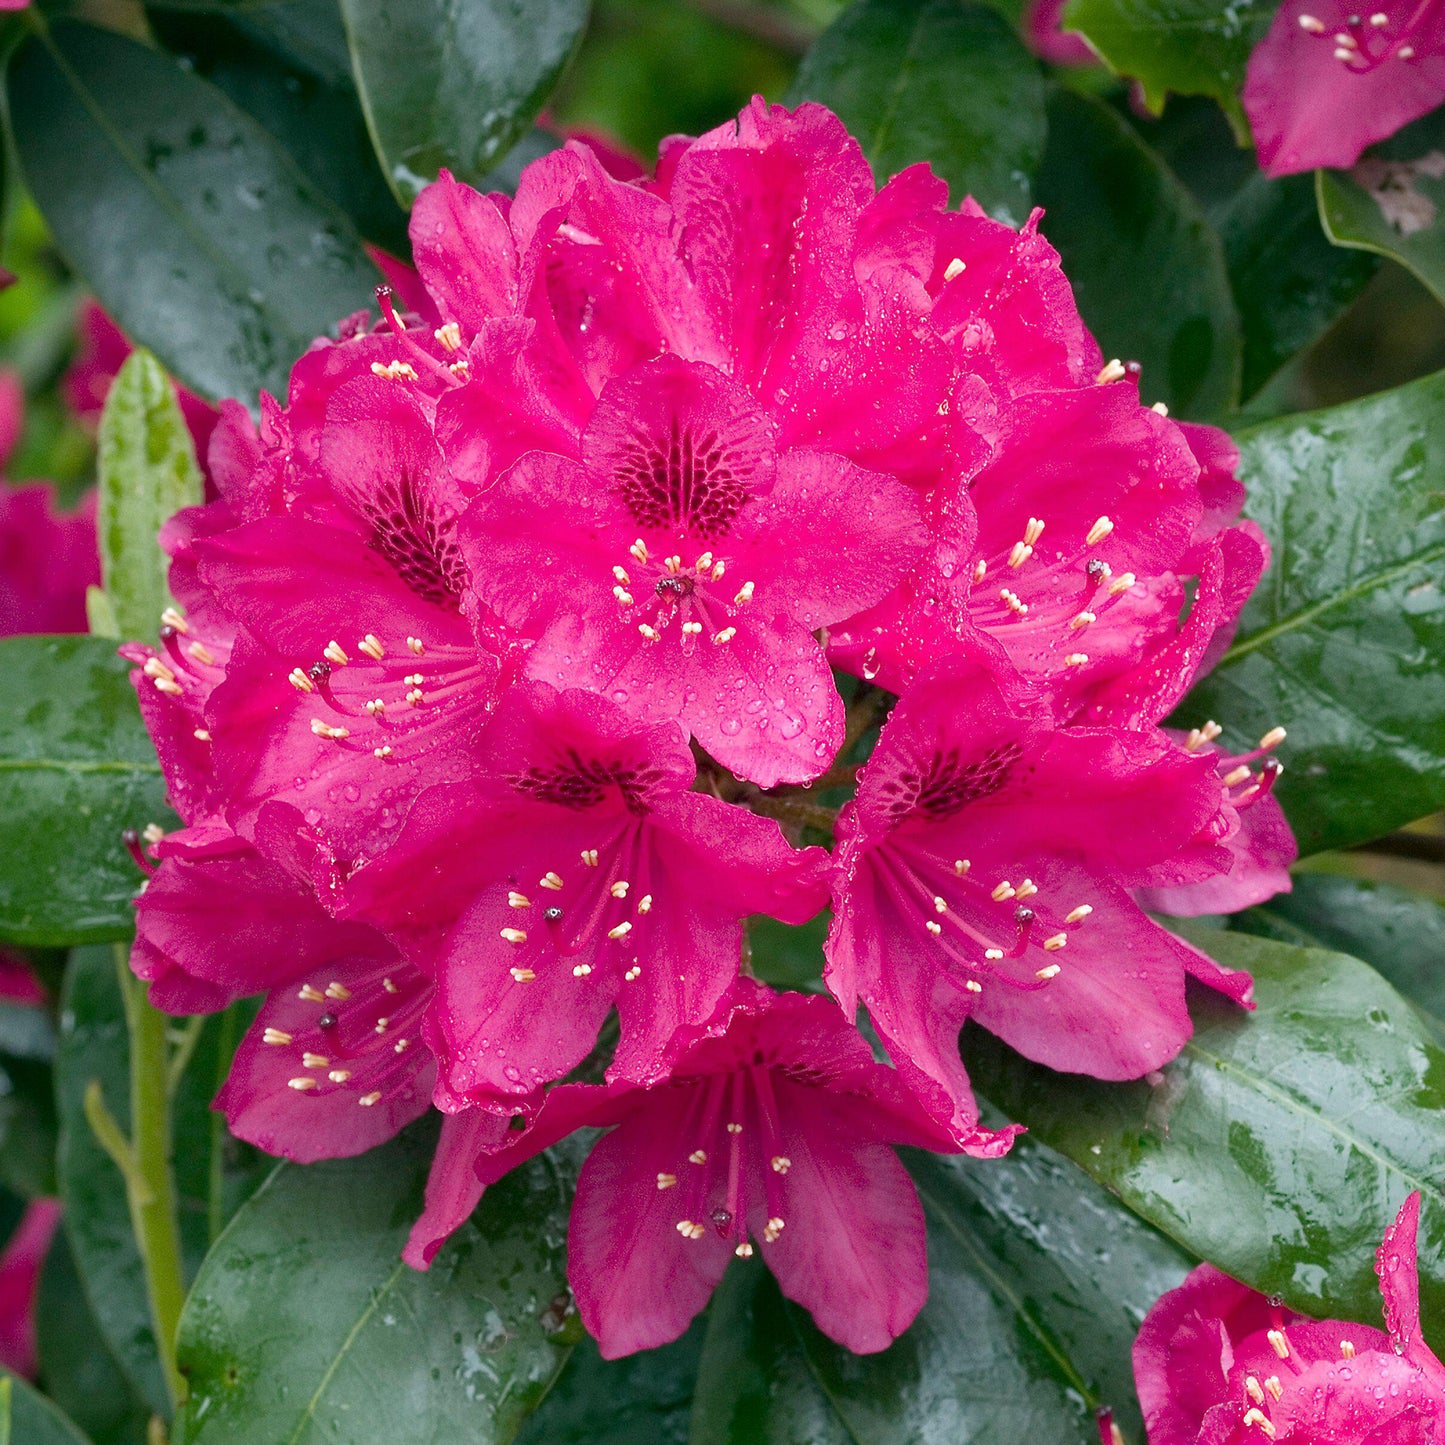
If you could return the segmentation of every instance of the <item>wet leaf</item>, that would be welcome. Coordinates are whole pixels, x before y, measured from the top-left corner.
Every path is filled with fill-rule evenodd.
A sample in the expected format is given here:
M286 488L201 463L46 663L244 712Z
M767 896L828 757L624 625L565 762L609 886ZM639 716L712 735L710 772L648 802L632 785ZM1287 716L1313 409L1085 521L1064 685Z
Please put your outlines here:
M1017 226L1027 219L1031 206L1031 177L1043 154L1046 126L1042 72L1008 25L988 6L949 0L855 0L821 36L804 60L789 98L791 104L809 98L833 108L861 144L880 183L915 162L928 161L949 183L955 205L970 193L992 214Z
M474 0L463 6L451 0L341 0L356 80L383 171L401 203L407 207L444 166L464 182L475 183L493 169L530 126L578 44L587 19L590 0Z
M1321 170L1316 173L1318 212L1324 229L1335 245L1389 257L1407 268L1441 300L1445 299L1445 117L1437 110L1372 149L1350 170Z
M1082 313L1107 356L1143 363L1142 390L1147 401L1163 400L1171 410L1193 418L1209 418L1233 405L1239 386L1241 334L1221 244L1192 195L1129 126L1105 103L1060 89L1049 101L1049 138L1034 194L1046 212L1041 229L1059 251Z
M1420 1242L1421 1298L1426 1321L1445 1319L1445 1205L1441 1204L1440 1163L1445 1154L1445 1054L1410 1005L1376 972L1352 957L1217 930L1195 929L1190 936L1227 966L1253 972L1259 1007L1253 1015L1201 989L1191 998L1196 1035L1154 1081L1112 1084L1057 1074L1029 1063L980 1030L965 1029L965 1058L978 1090L1048 1144L1071 1158L1179 1244L1253 1287L1317 1317L1345 1318L1378 1325L1381 1315L1373 1252L1408 1192L1424 1192Z
M156 637L162 612L172 601L167 582L169 559L157 543L159 530L177 510L201 504L203 483L193 444L169 377L150 353L138 348L126 359L107 394L98 437L99 509L97 527L105 591L123 637L148 640Z
M123 829L171 823L159 766L141 720L125 662L116 657L112 640L81 636L23 636L0 640L0 659L8 684L0 695L0 940L23 945L62 945L129 936L134 924L131 900L143 879L120 840Z
M77 1427L53 1404L21 1378L0 1366L0 1445L92 1445Z
M1250 491L1246 510L1262 527L1274 547L1271 568L1244 613L1238 637L1214 672L1184 702L1178 716L1190 725L1213 717L1225 726L1225 744L1248 746L1276 723L1289 729L1279 794L1305 854L1368 840L1445 804L1445 631L1441 565L1445 557L1445 377L1444 373L1329 410L1272 421L1241 434L1242 471Z
M1274 0L1241 0L1225 5L1216 0L1073 0L1064 13L1064 29L1080 32L1118 74L1139 81L1147 106L1158 114L1169 92L1209 95L1219 102L1231 119L1242 142L1248 139L1248 126L1238 99L1251 49L1267 30L1277 6Z
M856 1357L821 1335L804 1310L784 1300L760 1263L734 1264L713 1304L698 1382L691 1445L740 1445L744 1442L879 1445L905 1440L923 1445L1013 1445L1022 1440L1094 1445L1098 1438L1093 1411L1110 1404L1127 1438L1142 1443L1142 1427L1134 1397L1128 1354L1141 1317L1161 1292L1177 1285L1193 1261L1054 1152L1027 1138L1005 1160L985 1162L908 1152L906 1158L923 1200L929 1230L930 1298L916 1321L886 1352Z
M282 1163L237 1215L203 1265L183 1313L177 1358L193 1393L175 1423L174 1445L322 1445L370 1445L382 1438L432 1445L509 1440L564 1364L575 1334L571 1323L558 1332L556 1299L565 1293L565 1232L574 1174L556 1155L541 1156L489 1190L478 1214L445 1245L425 1274L402 1264L399 1251L418 1212L436 1135L435 1120L427 1120L364 1156L303 1167Z
M290 364L318 334L330 334L339 319L370 303L377 278L352 226L259 125L217 89L159 50L80 22L64 21L27 40L10 62L8 87L12 128L28 186L67 258L130 337L151 349L186 384L206 397L238 396L252 404L261 386L283 395Z

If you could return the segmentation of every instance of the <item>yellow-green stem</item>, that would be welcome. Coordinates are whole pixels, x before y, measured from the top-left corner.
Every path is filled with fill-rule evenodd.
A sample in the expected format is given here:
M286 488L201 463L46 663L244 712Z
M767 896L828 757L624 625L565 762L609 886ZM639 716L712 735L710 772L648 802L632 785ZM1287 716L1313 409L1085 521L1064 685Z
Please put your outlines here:
M172 1403L177 1406L185 1397L185 1383L175 1364L175 1340L185 1294L172 1163L172 1139L166 1039L167 1017L149 1004L144 986L130 974L123 945L116 948L119 980L125 1002L130 1045L132 1173L127 1182L133 1230L144 1267L150 1307L160 1360Z

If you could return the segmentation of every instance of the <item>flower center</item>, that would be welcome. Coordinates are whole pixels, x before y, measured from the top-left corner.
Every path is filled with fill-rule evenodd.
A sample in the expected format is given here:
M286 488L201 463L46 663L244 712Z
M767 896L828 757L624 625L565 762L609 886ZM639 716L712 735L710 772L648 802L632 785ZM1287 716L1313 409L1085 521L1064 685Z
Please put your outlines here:
M632 433L613 469L614 483L636 522L645 529L683 532L704 542L724 535L750 495L740 461L727 441L714 429L700 428L696 433L674 416L665 434L657 434L638 426Z
M1417 42L1424 32L1441 21L1441 0L1421 0L1412 8L1402 7L1394 11L1378 10L1348 16L1342 28L1333 29L1313 14L1303 13L1297 18L1300 28L1323 43L1332 44L1334 57L1348 70L1360 74L1369 73L1392 59L1409 61L1417 57Z

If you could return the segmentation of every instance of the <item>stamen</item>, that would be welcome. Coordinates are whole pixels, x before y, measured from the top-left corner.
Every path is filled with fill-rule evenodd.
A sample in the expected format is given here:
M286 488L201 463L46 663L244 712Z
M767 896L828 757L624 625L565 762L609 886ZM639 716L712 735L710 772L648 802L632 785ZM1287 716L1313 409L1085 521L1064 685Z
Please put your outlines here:
M753 1247L749 1240L743 1239L735 1248L734 1252L737 1257L744 1258L752 1258L754 1251Z
M1011 550L1008 560L1008 566L1013 569L1019 568L1032 556L1033 548L1025 543L1016 541Z
M342 1084L348 1081L351 1076L351 1071L343 1069L331 1070L328 1074L328 1079L333 1082L338 1084Z
M312 718L310 727L313 734L319 737L330 740L341 740L351 736L348 728L329 725L319 718Z
M351 990L338 981L330 981L325 990L325 997L339 1001L347 1001L351 996Z
M516 982L523 983L534 981L536 976L535 972L531 968L513 967L509 971Z
M734 597L734 604L740 606L745 605L751 601L754 595L755 585L753 581L745 581Z
M1315 16L1310 14L1301 14L1298 18L1299 27L1308 33L1318 35L1325 33L1327 28L1323 22Z
M1278 1403L1282 1397L1283 1391L1281 1383L1278 1376L1270 1376L1264 1383L1264 1388L1274 1402Z
M582 850L580 855L583 865L594 868L598 866L599 858L598 850L594 848Z
M526 943L527 935L525 931L510 927L504 927L499 930L500 938L514 945L520 945Z
M349 664L350 659L348 655L334 639L327 644L322 653L333 665L342 666Z
M1244 1415L1243 1424L1246 1429L1254 1425L1264 1432L1268 1439L1272 1440L1276 1438L1276 1431L1274 1426L1258 1408L1252 1408Z
M297 666L288 675L288 681L298 690L304 693L310 693L314 692L314 686L310 679L302 669Z
M1015 896L1015 891L1007 880L1003 880L991 892L992 899L997 902L1007 901Z
M628 881L624 880L618 880L611 885L609 891L612 897L620 899L626 898L630 885Z
M325 995L308 983L302 986L298 993L298 998L303 1001L320 1003L325 1001Z
M375 1091L362 1096L358 1100L358 1104L363 1107L370 1107L375 1105L382 1097L381 1091Z
M665 1190L669 1188L675 1187L678 1181L676 1175L664 1172L659 1172L656 1176L656 1182L658 1190Z
M1073 667L1086 665L1090 660L1088 654L1079 652L1067 654L1064 660L1065 666Z
M633 924L629 921L625 920L608 930L607 937L613 940L621 939L631 932Z
M1137 580L1135 574L1131 572L1125 572L1112 582L1108 590L1108 596L1115 597L1121 595L1134 587Z
M961 258L955 257L947 265L944 272L944 282L950 282L966 271L966 264Z
M1258 1405L1263 1404L1265 1398L1263 1390L1257 1378L1250 1373L1245 1380L1245 1388L1251 1400Z
M1353 1359L1356 1354L1355 1346L1351 1340L1345 1339L1340 1341L1340 1352L1343 1359Z
M770 1160L770 1165L774 1172L780 1175L786 1175L791 1167L791 1161L787 1156L777 1155Z
M1265 733L1263 737L1259 740L1258 747L1260 751L1269 751L1276 747L1286 739L1287 733L1283 727L1277 726Z
M1282 1329L1273 1329L1267 1332L1267 1339L1277 1355L1281 1360L1288 1359L1290 1351L1287 1339Z
M1107 384L1124 378L1127 374L1124 365L1121 360L1116 358L1108 361L1096 376L1096 384Z
M1041 981L1047 982L1051 980L1061 972L1061 965L1053 964L1037 970L1035 976Z
M630 554L640 563L645 564L648 560L648 549L643 539L639 538L629 548Z
M765 1244L775 1242L782 1232L785 1225L784 1219L778 1216L772 1216L767 1220L763 1236Z
M293 1089L302 1092L313 1089L317 1087L317 1081L314 1077L303 1076L288 1079L288 1086Z
M1055 934L1044 940L1043 947L1046 951L1057 951L1062 949L1067 945L1068 939L1067 935L1061 932Z
M731 641L736 635L736 627L729 626L713 634L711 640L714 645L723 645Z
M1111 533L1114 528L1114 524L1108 516L1100 516L1093 524L1086 535L1086 545L1095 546Z
M1080 612L1073 617L1069 624L1070 630L1076 631L1081 630L1097 620L1096 613L1087 610Z
M514 890L509 890L508 895L508 905L514 909L527 908L531 906L531 900L525 895Z
M161 614L161 625L172 628L177 632L183 635L190 633L189 624L181 613L176 608L167 606Z
M1045 524L1043 520L1030 516L1023 537L1023 542L1030 547L1037 543L1045 528Z
M272 1027L265 1027L263 1034L263 1044L278 1046L289 1046L293 1041L293 1036L290 1032Z
M572 972L574 978L584 978L590 976L592 969L591 964L583 962L578 964L573 967Z
M1069 924L1075 924L1081 922L1093 912L1092 905L1084 904L1076 907L1065 916L1064 923Z
M639 900L637 906L637 912L644 915L650 912L653 905L653 898L651 894L645 894Z
M459 324L455 321L450 321L434 329L434 338L449 352L459 351L461 347L461 338Z
M424 644L420 638L413 636L408 636L406 640L406 644L409 650L415 655L420 656L424 654L425 648Z
M329 1067L330 1061L329 1057L305 1050L302 1060L304 1067L322 1069Z
M540 880L540 886L552 891L561 891L564 886L563 880L556 872L550 871Z
M1020 899L1025 899L1038 893L1038 888L1029 878L1025 878L1018 887L1016 891L1016 896Z
M704 1149L699 1148L693 1151L688 1157L689 1162L695 1165L705 1165L707 1161L707 1155Z
M358 644L358 651L363 652L374 660L379 661L383 660L385 653L384 647L374 634L368 633Z
M383 988L388 994L395 995L399 992L399 988L390 977L383 978Z
M985 559L981 558L976 562L973 572L972 579L975 585L982 583L987 575L987 563Z

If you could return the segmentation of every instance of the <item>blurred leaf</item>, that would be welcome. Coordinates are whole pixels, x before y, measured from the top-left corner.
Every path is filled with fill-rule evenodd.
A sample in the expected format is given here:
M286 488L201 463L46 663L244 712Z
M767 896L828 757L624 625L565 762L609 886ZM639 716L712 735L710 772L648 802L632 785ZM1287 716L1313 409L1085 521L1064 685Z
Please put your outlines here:
M775 987L820 990L824 964L823 947L832 914L826 911L805 925L789 926L762 915L751 918L748 923L748 938L752 951L753 967L758 977Z
M123 637L146 640L156 637L162 611L173 602L167 582L169 559L158 544L158 532L175 512L203 501L203 484L191 437L168 376L153 356L139 348L126 359L109 390L102 415L98 439L99 507L97 525L104 589Z
M462 181L475 184L492 169L530 126L580 40L587 18L589 0L478 0L460 6L453 0L341 0L357 83L383 172L404 207L446 166Z
M87 1299L62 1225L47 1256L41 1277L35 1315L41 1381L47 1393L97 1445L146 1445L146 1428L151 1413L133 1392L110 1351Z
M26 1198L56 1194L57 1124L52 1071L49 1065L24 1058L0 1058L0 1184Z
M0 660L9 684L0 695L0 940L23 945L59 945L127 937L133 929L132 899L143 879L121 842L122 830L171 821L159 767L127 677L128 665L115 656L112 641L84 636L23 636L0 640Z
M75 1261L105 1342L140 1397L156 1412L168 1413L168 1403L157 1357L141 1261L135 1245L124 1187L116 1166L93 1134L83 1112L84 1093L91 1080L99 1080L104 1101L123 1131L130 1129L129 1045L113 947L77 949L67 977L55 1079L61 1122L58 1168L67 1229ZM186 1272L194 1273L211 1242L211 1190L219 1164L221 1221L257 1185L270 1163L254 1151L210 1132L208 1106L223 1071L218 1053L230 1057L219 1041L227 1015L209 1017L174 1100L176 1188Z
M929 1230L930 1298L913 1326L885 1352L857 1357L823 1337L802 1309L783 1300L763 1268L734 1266L714 1304L698 1385L692 1445L752 1441L828 1442L1009 1445L1025 1440L1060 1445L1096 1445L1093 1411L1110 1404L1127 1438L1142 1441L1142 1425L1134 1398L1129 1352L1141 1318L1160 1293L1177 1285L1194 1262L1062 1158L1031 1139L1022 1139L1006 1159L986 1162L909 1152L905 1155L923 1201Z
M1047 1144L1072 1158L1137 1212L1189 1250L1251 1286L1313 1316L1379 1324L1381 1310L1373 1254L1404 1198L1414 1188L1424 1193L1420 1241L1421 1296L1425 1320L1445 1321L1445 1210L1437 1183L1445 1141L1445 1056L1413 1009L1372 968L1343 954L1297 948L1241 934L1195 928L1193 939L1227 967L1248 969L1255 977L1258 1011L1252 1015L1203 989L1193 996L1196 1034L1154 1082L1115 1084L1056 1074L1028 1062L980 1030L965 1030L965 1059L978 1090Z
M53 1059L55 1050L55 1029L49 1010L44 1006L0 1001L0 1054L31 1061L48 1062Z
M1363 288L1380 264L1377 258L1331 245L1320 224L1312 177L1298 175L1273 180L1259 170L1253 151L1239 146L1223 114L1213 102L1200 98L1174 97L1158 120L1144 120L1130 110L1128 120L1195 196L1222 240L1229 279L1243 327L1242 396L1250 398L1288 361L1317 338Z
M25 42L10 63L8 90L13 132L29 186L64 252L127 334L150 349L191 388L209 397L236 395L251 402L261 386L282 395L291 362L340 318L369 304L376 279L352 226L255 122L215 88L161 52L92 26L64 21Z
M301 1167L283 1163L240 1211L205 1261L182 1317L178 1356L192 1393L176 1422L174 1445L276 1445L371 1445L382 1439L425 1445L509 1440L566 1361L570 1331L556 1329L557 1297L565 1291L565 1233L574 1175L555 1155L541 1156L488 1191L478 1215L454 1235L424 1274L401 1263L400 1251L417 1212L436 1137L434 1118L360 1157Z
M1007 24L987 6L952 0L855 0L817 41L804 60L788 101L818 100L834 110L860 142L880 183L913 163L926 160L949 183L955 204L969 193L993 215L1017 227L1028 217L1031 206L1030 179L1043 154L1046 128L1044 83L1040 67Z
M1395 260L1408 269L1439 299L1445 302L1445 221L1440 212L1445 203L1445 114L1438 109L1367 152L1352 170L1321 170L1315 173L1318 213L1325 232L1337 246L1369 252Z
M613 1361L603 1360L593 1340L583 1337L539 1409L528 1418L517 1437L518 1445L685 1445L688 1439L694 1385L704 1337L704 1323L700 1319L675 1343Z
M1445 553L1445 372L1323 412L1285 417L1241 434L1242 474L1249 486L1248 512L1262 527L1275 549L1270 571L1245 610L1238 637L1215 671L1187 697L1179 716L1198 722L1212 716L1225 725L1225 742L1249 745L1277 722L1290 729L1279 793L1305 854L1371 839L1445 804L1445 629L1441 566Z
M405 212L399 207L379 167L351 76L344 32L336 0L293 1L223 17L155 13L151 22L164 43L256 120L326 197L349 216L360 234L395 255L409 256Z
M1445 1044L1445 908L1435 900L1392 885L1325 873L1301 873L1294 878L1292 891L1228 919L1230 928L1302 947L1327 948L1348 953L1370 964L1425 1014L1438 1040Z
M92 1445L77 1427L52 1403L22 1379L0 1366L0 1445Z
M1048 143L1034 193L1046 212L1042 229L1060 253L1081 311L1107 355L1142 362L1144 394L1189 417L1208 418L1232 406L1238 392L1242 336L1221 245L1195 199L1121 118L1102 102L1059 89L1050 98Z
M1063 28L1081 33L1118 74L1139 81L1147 106L1158 114L1169 92L1212 96L1230 117L1242 142L1248 139L1248 126L1238 99L1251 49L1267 30L1278 0L1238 0L1226 5L1217 0L1073 0L1064 12Z

